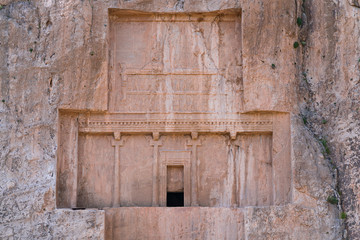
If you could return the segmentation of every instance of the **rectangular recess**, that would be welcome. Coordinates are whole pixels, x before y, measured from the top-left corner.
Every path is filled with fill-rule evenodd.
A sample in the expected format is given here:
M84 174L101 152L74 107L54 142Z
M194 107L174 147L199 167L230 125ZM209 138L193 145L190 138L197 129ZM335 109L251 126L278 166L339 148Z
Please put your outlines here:
M184 192L184 166L167 166L167 192L174 192L172 193L179 192Z
M158 13L110 9L110 18L109 90L109 110L113 112L121 112L178 113L215 113L219 112L234 113L241 111L242 103L242 67L241 10L231 10L201 13Z

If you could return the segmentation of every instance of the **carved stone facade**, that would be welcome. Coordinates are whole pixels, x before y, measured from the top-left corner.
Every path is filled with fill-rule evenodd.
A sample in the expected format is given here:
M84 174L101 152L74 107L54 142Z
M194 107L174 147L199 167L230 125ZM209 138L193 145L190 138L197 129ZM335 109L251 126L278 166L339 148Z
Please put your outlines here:
M112 221L125 221L134 217L128 207L170 207L173 196L185 207L221 207L227 213L223 216L242 222L239 211L225 210L231 208L283 205L291 202L290 122L288 113L264 112L243 113L242 49L241 11L233 10L205 13L149 13L130 11L110 10L109 78L108 111L102 112L60 110L58 167L57 178L57 206L64 208L91 208L108 209L107 223L114 227ZM229 224L229 231L239 231L238 226ZM123 236L125 229L115 230L111 230ZM115 217L123 211L130 216Z
M185 206L212 206L233 207L278 205L288 203L291 195L291 178L289 118L287 114L240 114L237 120L216 120L212 121L198 120L152 120L144 121L134 120L119 120L127 114L87 113L70 113L66 112L61 114L60 131L60 144L58 178L58 205L62 207L85 207L150 206L166 206L167 170L169 166L183 166L183 179Z
M358 139L360 133L359 92L358 80L360 48L359 28L354 27L358 22L360 11L348 1L228 0L151 0L63 1L47 0L25 1L0 0L0 239L249 239L253 240L274 239L360 239L358 177L360 173ZM339 200L337 205L328 203L329 198ZM342 223L346 223L347 232L342 232Z

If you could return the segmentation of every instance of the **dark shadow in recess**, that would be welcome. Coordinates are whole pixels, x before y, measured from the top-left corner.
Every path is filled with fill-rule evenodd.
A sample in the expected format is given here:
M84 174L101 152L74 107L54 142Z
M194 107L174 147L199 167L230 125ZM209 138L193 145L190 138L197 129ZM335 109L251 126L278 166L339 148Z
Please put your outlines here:
M167 192L167 207L184 207L184 192Z

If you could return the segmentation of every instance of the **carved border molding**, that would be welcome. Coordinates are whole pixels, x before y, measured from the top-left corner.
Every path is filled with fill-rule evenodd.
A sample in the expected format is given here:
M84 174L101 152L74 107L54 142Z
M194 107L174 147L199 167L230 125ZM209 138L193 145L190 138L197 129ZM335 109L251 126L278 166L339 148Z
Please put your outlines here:
M194 132L192 131L201 132L235 132L239 133L244 132L273 132L273 123L271 119L265 119L263 120L152 120L146 121L132 120L115 121L99 120L79 120L79 132L88 133L110 133L118 131L124 133L141 133L164 132L162 133L171 132Z
M192 13L172 12L167 13L165 12L160 13L158 12L142 12L130 10L114 9L110 9L110 14L112 22L209 22L218 21L220 17L222 22L232 22L241 17L241 13L240 9L223 10L203 13L197 12Z

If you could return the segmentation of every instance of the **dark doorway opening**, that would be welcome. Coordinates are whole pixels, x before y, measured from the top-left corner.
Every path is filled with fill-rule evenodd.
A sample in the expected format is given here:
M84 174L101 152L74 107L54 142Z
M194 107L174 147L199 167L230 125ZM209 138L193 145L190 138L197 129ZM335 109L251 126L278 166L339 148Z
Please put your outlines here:
M184 192L167 192L167 207L184 207Z

